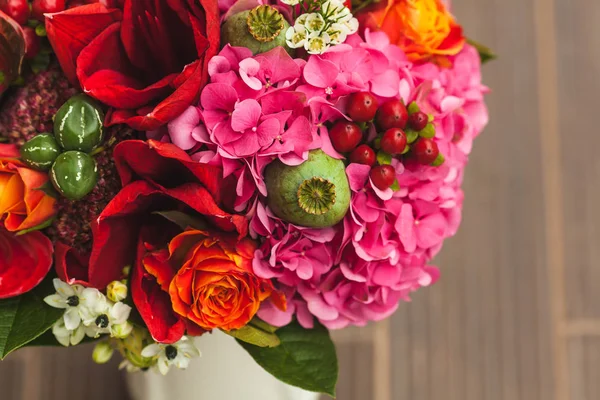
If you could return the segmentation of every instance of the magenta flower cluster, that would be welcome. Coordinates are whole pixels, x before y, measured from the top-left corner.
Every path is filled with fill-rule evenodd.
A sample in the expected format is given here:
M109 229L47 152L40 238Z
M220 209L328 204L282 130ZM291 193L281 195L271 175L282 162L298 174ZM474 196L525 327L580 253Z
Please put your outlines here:
M222 166L226 184L231 185L230 207L248 216L251 234L262 243L255 254L254 271L260 277L273 279L288 298L288 308L285 313L266 302L258 315L268 322L280 326L287 324L294 315L304 327L313 327L315 317L328 328L335 329L384 319L395 311L401 300L408 300L411 292L435 282L440 274L429 262L440 250L445 239L455 234L460 223L463 194L461 190L464 169L475 137L482 131L488 119L483 97L487 90L481 83L480 62L476 50L468 46L452 60L452 68L442 68L431 63L412 65L398 47L391 45L384 32L365 32L365 41L355 34L323 54L310 56L307 61L292 58L280 48L253 57L247 49L227 46L209 62L210 83L202 91L199 104L190 108L169 124L168 131L148 132L149 136L170 141L190 153L196 161ZM421 166L415 162L392 160L401 190L379 190L369 181L370 166L350 163L346 170L352 191L351 206L343 222L331 228L313 229L293 225L274 217L266 203L267 190L263 178L264 167L277 158L287 165L299 165L307 159L309 150L320 148L332 157L343 158L331 145L326 123L344 118L348 94L369 90L381 101L400 97L406 104L415 101L421 109L434 117L437 145L447 161L440 167ZM373 126L369 135L377 135Z

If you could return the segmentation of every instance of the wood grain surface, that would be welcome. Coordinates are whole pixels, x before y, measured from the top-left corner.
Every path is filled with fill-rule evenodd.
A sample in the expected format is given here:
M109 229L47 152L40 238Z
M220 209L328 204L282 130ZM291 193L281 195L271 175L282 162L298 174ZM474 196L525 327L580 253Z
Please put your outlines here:
M598 112L594 96L600 90L600 2L587 0L453 0L454 11L469 36L492 47L502 57L484 68L485 83L493 90L488 99L492 123L476 142L464 186L466 196L462 227L456 237L448 241L437 261L443 277L433 288L419 292L388 321L361 330L351 329L335 333L340 353L341 377L338 399L347 400L600 400L600 265L600 156L600 136L594 128ZM115 365L97 366L90 361L91 348L85 347L74 350L28 349L0 363L0 400L126 399L125 385Z

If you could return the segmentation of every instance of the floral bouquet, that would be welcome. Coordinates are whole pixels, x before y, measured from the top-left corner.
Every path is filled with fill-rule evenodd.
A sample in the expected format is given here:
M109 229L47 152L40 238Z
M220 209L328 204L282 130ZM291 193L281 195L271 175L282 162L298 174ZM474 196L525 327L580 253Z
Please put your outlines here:
M185 368L200 352L192 338L218 329L234 337L263 368L286 383L334 396L338 361L327 330L362 325L389 317L411 292L434 283L440 274L430 261L459 227L463 197L461 185L472 142L488 122L479 65L493 56L488 49L468 40L442 0L358 0L352 4L338 0L0 0L0 304L0 358L23 346L60 344L66 347L95 340L94 361L104 363L118 350L128 371L155 369L165 375L171 367Z

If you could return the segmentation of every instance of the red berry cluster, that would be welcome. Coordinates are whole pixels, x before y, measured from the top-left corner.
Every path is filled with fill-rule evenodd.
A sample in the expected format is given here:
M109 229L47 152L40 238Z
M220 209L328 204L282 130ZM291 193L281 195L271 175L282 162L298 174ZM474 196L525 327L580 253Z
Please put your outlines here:
M85 1L77 0L35 0L31 1L25 0L0 0L0 10L9 16L22 27L24 35L26 52L25 57L33 71L36 72L47 67L49 60L50 46L44 38L46 35L44 24L44 13L54 13L63 11L67 8L85 4Z
M359 92L351 95L347 104L347 113L352 121L338 120L329 131L330 138L333 146L339 153L349 153L350 162L368 165L372 167L370 174L371 180L376 187L382 190L392 187L396 181L395 170L391 165L391 158L412 157L419 163L425 165L440 166L445 160L440 153L436 143L433 139L435 135L435 128L428 115L421 111L415 101L407 108L401 100L390 100L379 106L377 98L370 92ZM369 123L373 123L379 133L376 139L369 143L365 143L363 132L367 130Z

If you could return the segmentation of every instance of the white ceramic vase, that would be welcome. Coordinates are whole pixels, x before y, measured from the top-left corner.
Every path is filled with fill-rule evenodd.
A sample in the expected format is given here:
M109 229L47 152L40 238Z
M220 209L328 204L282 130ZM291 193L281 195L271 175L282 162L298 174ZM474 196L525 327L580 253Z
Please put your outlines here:
M153 371L141 373L128 374L128 384L133 400L210 400L214 399L225 400L317 400L319 395L292 387L277 380L257 365L244 349L239 346L232 338L218 331L214 333L205 335L195 340L202 353L202 357L192 360L189 368L184 371L173 369L165 377Z

